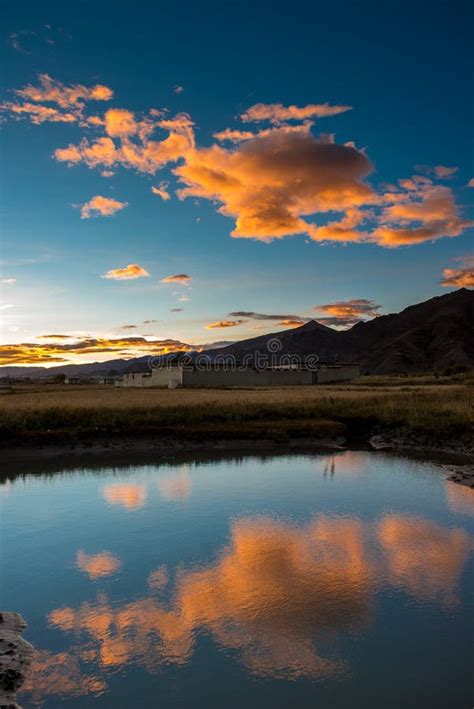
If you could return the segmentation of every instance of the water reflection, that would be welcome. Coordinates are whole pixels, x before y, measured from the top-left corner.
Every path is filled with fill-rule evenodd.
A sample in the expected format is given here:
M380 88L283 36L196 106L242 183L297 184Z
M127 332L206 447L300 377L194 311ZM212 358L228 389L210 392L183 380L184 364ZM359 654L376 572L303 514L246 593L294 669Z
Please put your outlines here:
M471 546L470 537L462 530L445 528L421 518L411 518L400 515L385 517L378 527L378 539L385 552L388 565L388 581L392 586L400 587L417 599L427 601L439 599L443 604L452 605L457 601L456 590L460 575Z
M109 504L122 506L128 510L134 510L143 506L147 497L147 491L145 486L140 484L124 483L108 484L103 489L103 494L104 498Z
M103 679L94 674L83 674L78 657L67 652L54 653L43 650L35 650L31 667L26 681L22 688L22 692L28 693L32 704L40 706L48 696L55 696L64 698L79 697L89 695L99 695L107 689L107 684Z
M191 492L191 480L189 474L188 466L183 466L178 471L166 476L162 477L158 480L158 486L161 496L168 501L178 502L188 498Z
M168 574L166 566L162 565L156 569L151 572L148 577L148 585L151 589L156 590L161 590L167 586L168 582Z
M445 492L448 506L451 511L457 514L462 514L472 516L474 516L474 489L468 487L448 480L445 483Z
M359 451L352 451L348 450L338 454L332 454L327 456L322 467L320 458L316 457L314 461L318 472L322 470L322 474L323 478L343 477L347 476L351 478L358 477L364 474L367 468L367 460L366 453Z
M457 585L470 547L470 538L464 531L446 528L424 519L405 515L391 515L371 523L352 518L319 516L302 528L264 516L238 520L231 527L230 541L212 564L190 569L178 567L171 571L163 565L151 571L147 580L150 594L126 603L114 603L104 592L77 607L61 607L50 612L48 620L51 627L72 634L73 642L70 655L63 653L58 661L47 653L39 653L35 667L37 691L74 696L102 691L107 673L133 663L143 666L150 673L156 672L165 664L183 665L191 660L197 635L203 632L210 635L220 647L235 654L249 672L259 676L318 679L344 675L349 669L343 657L328 657L318 647L337 634L362 632L372 621L373 596L389 585L410 594L417 602L435 601L445 604L455 602ZM109 556L106 552L91 556L78 552L78 563L93 579L105 575L102 559ZM81 676L78 660L94 664L95 672ZM101 678L94 676L100 670Z
M76 556L76 566L82 571L89 575L92 580L113 574L121 568L121 562L117 557L109 552L102 552L97 554L89 555L79 549Z

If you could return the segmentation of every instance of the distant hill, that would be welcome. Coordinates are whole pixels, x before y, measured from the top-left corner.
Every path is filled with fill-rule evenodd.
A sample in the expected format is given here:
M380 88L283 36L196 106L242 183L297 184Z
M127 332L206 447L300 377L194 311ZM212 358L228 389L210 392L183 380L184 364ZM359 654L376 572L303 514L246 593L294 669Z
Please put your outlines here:
M206 355L211 359L221 354L233 355L238 359L258 352L268 352L266 346L269 340L278 338L281 344L280 355L295 354L302 356L316 354L322 362L345 361L359 361L363 374L415 373L433 371L444 371L449 368L458 367L474 369L474 291L461 289L406 308L399 313L380 316L370 321L358 323L348 330L338 331L312 320L300 327L233 343L229 345L206 350ZM51 368L6 366L0 368L0 376L49 377L62 374L88 377L121 374L126 371L147 370L150 354L139 358L126 360L121 359L78 365L63 365ZM159 358L165 361L171 354Z
M370 321L358 323L348 330L338 331L313 321L298 328L239 342L220 351L240 358L257 350L263 351L269 339L278 338L282 344L281 354L318 355L321 361L360 361L363 373L378 374L442 371L449 367L474 368L474 292L466 289L461 289L406 308L400 313L380 316Z
M407 373L442 371L450 367L474 368L474 292L466 289L461 289L406 308L400 313L380 316L370 321L358 323L348 330L338 331L313 321L294 329L242 341L219 351L221 353L234 354L238 359L257 350L264 351L269 339L278 338L282 344L281 354L318 355L321 361L359 361L363 373L374 374Z

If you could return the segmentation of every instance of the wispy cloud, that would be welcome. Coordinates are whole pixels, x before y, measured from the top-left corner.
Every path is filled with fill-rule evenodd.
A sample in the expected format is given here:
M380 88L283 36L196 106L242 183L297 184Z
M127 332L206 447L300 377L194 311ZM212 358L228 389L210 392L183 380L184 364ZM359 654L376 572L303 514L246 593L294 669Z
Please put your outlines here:
M177 94L182 94L184 91L184 87L181 85L175 85L173 91Z
M442 165L433 166L427 165L416 165L415 168L417 171L439 180L443 180L447 179L451 177L458 172L459 168L455 166L450 167Z
M321 104L311 104L301 107L295 105L285 106L280 103L269 104L257 103L249 108L241 115L241 119L245 122L264 121L269 121L272 123L280 123L289 120L301 120L334 116L352 109L352 106L342 105L336 105L332 106L327 103Z
M164 201L166 201L170 200L170 195L168 191L168 183L166 182L161 182L159 186L158 187L154 186L151 187L151 189L152 193L156 195L161 197Z
M40 335L35 338L38 339L57 340L70 339L76 339L73 335L63 334L46 334L44 335Z
M1 279L1 283L5 285L12 285L16 283L17 281L17 279L12 277L10 278L5 278Z
M302 317L298 315L278 314L267 314L251 311L234 311L228 314L232 317L251 319L257 320L278 321L284 320L285 321L296 321L300 324L306 322L311 318Z
M214 133L214 138L219 141L226 141L238 143L247 140L254 138L256 134L250 131L246 131L235 129L226 128L227 129Z
M192 277L184 273L182 274L171 275L161 279L161 283L178 283L184 285L188 285L192 281Z
M102 276L101 277L105 279L120 280L133 280L144 277L149 277L150 275L143 267L137 264L128 264L126 267L111 269Z
M98 195L96 195L81 206L81 219L88 219L94 216L111 216L117 212L127 207L129 203Z
M440 179L452 176L458 171L459 167L450 167L439 165L434 167L434 172L436 177Z
M84 106L87 101L110 101L113 96L113 91L106 86L99 84L89 87L79 84L68 86L52 78L47 74L39 74L39 85L35 86L30 84L25 87L14 91L17 98L13 101L8 101L0 104L0 110L9 114L14 117L28 117L32 123L39 124L47 121L71 123L77 121L82 122ZM52 107L46 104L56 104Z
M225 328L236 327L240 325L246 321L243 320L223 320L211 323L206 326L207 329L212 329Z

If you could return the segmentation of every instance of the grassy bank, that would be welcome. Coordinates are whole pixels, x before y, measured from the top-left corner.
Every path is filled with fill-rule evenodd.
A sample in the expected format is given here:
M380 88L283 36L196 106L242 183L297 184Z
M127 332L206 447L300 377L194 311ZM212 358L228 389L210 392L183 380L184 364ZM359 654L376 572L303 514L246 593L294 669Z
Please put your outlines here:
M0 396L0 434L3 443L24 434L61 433L77 434L88 432L132 433L142 431L206 435L233 437L253 433L257 437L268 429L278 430L286 436L315 432L318 426L329 433L329 422L344 423L350 430L359 429L369 430L378 424L387 427L407 427L412 431L440 437L467 436L474 431L474 387L461 383L432 383L408 385L390 381L381 382L372 379L348 386L342 385L256 390L158 390L122 389L94 386L55 386L39 385L21 386L4 389Z

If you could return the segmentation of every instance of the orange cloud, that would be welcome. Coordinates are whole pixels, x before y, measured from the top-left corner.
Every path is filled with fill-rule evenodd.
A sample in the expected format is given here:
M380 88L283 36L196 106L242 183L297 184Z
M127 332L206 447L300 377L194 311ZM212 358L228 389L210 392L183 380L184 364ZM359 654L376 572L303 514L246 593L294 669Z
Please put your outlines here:
M161 283L179 283L183 285L189 285L192 279L193 278L186 274L178 274L172 275L161 279Z
M466 257L459 259L462 263L462 268L455 269L447 268L443 269L443 277L440 283L441 286L446 287L461 287L474 288L474 256L472 257Z
M122 506L129 510L133 510L138 509L143 506L147 498L147 493L145 485L134 483L118 483L116 484L110 484L104 487L103 492L104 499L110 504Z
M188 351L196 349L192 346L173 339L148 340L143 337L121 337L119 338L88 338L62 344L57 342L45 343L20 343L0 345L0 366L16 364L44 364L74 362L76 357L86 356L90 360L90 355L113 354L123 357L136 357L149 353L156 356L173 352Z
M125 137L136 133L138 127L132 112L124 109L109 109L105 114L105 132L111 137Z
M315 306L315 310L326 314L331 317L321 318L321 320L333 325L347 325L357 323L360 319L377 317L381 306L370 300L364 299L354 299L347 301L341 301Z
M238 326L245 322L244 320L221 320L207 325L206 328L209 329L225 328L234 327Z
M351 106L338 105L332 106L327 103L321 104L310 104L303 107L299 107L292 105L285 107L281 103L269 104L258 103L252 106L240 116L244 122L265 121L269 121L273 123L279 123L288 120L303 120L317 117L318 118L333 116L351 110Z
M317 238L316 228L301 217L319 212L342 211L376 201L376 195L362 180L372 171L372 165L364 154L351 147L320 141L313 137L308 127L297 131L288 132L284 129L275 129L229 150L217 146L189 151L185 157L185 163L173 171L186 186L178 191L178 196L204 198L221 204L220 213L235 218L237 224L231 234L235 237L253 238L265 241L299 233L306 233Z
M458 269L451 269L447 268L443 270L443 280L440 282L443 287L463 287L474 288L474 268L470 268Z
M123 209L128 206L128 202L122 202L118 200L97 195L81 206L81 219L89 219L90 217L99 215L104 216L110 216Z
M28 117L33 124L39 125L45 122L61 123L71 123L78 120L77 115L68 111L62 111L52 107L34 104L27 102L22 104L11 102L5 102L0 105L0 111L9 112L11 115L19 117Z
M22 89L16 90L15 93L24 103L16 101L6 102L0 105L0 110L7 112L14 116L21 117L29 117L32 123L39 124L47 121L54 122L64 122L68 123L78 121L82 122L84 105L88 101L108 101L114 96L111 89L102 85L98 85L88 88L79 84L71 86L67 86L53 79L47 74L39 74L39 86L28 85ZM50 103L56 104L57 108L43 105Z
M378 192L365 181L374 168L365 152L357 149L353 141L336 144L334 134L322 134L317 138L311 133L312 119L337 115L352 109L348 105L311 104L304 106L256 103L241 115L242 121L268 121L271 126L257 132L228 128L214 134L215 140L231 142L227 148L218 143L202 148L196 146L193 121L186 112L168 118L166 110L152 109L139 119L128 109L110 108L103 117L83 115L84 103L91 100L110 100L112 91L101 85L90 88L79 85L67 87L42 74L39 88L30 86L16 92L29 105L11 102L6 111L29 114L32 121L79 122L82 127L103 128L105 134L92 140L85 139L54 151L54 158L71 166L83 163L109 177L120 166L152 175L169 163L178 163L173 172L182 185L176 194L182 199L189 197L206 199L218 207L218 212L236 221L230 236L265 241L304 233L317 242L367 242L390 248L459 235L474 223L461 218L452 193L448 188L434 185L429 177L418 175L399 181L386 192ZM419 167L435 179L450 177L458 168L439 165L433 168ZM162 183L151 190L163 199L169 199L168 185ZM154 131L166 131L168 136L157 139L151 138ZM42 105L41 101L54 103L54 107Z
M474 178L471 178L468 182L468 187L474 188Z
M312 231L311 238L317 241L326 241L357 242L368 236L356 228L371 215L368 213L356 208L348 208L344 217L338 221L329 223L330 224L320 227L315 227Z
M39 80L40 86L36 86L29 85L22 89L14 91L16 94L22 98L37 102L50 102L55 103L63 108L76 105L82 102L91 100L98 101L108 101L112 99L113 95L113 91L108 87L101 85L96 85L90 88L78 84L71 86L67 86L58 81L53 79L47 74L39 74Z
M250 131L235 130L228 128L224 130L214 133L214 138L220 141L240 142L246 140L254 138L256 134Z
M283 327L300 327L304 323L300 320L284 320L278 323Z
M113 574L120 569L121 563L119 559L109 552L105 552L89 555L79 549L76 556L76 566L82 571L89 575L92 580Z
M170 199L170 195L168 191L168 183L166 182L161 182L159 186L160 187L152 186L151 189L152 193L159 196L165 201L171 200Z
M125 267L121 268L111 269L105 274L101 277L106 279L121 280L133 280L144 277L149 277L150 275L144 268L137 264L130 264Z
M448 187L426 185L420 188L418 184L414 189L418 190L408 195L406 201L391 205L384 209L379 219L380 226L372 233L372 238L382 246L391 247L418 243L443 237L454 237L459 235L467 228L474 225L473 221L462 220L459 216L452 192Z
M167 163L178 161L191 148L192 132L184 130L172 132L168 137L160 141L152 140L145 136L134 142L127 137L122 136L117 146L110 137L101 137L91 144L87 139L83 139L78 146L71 144L66 148L59 148L54 151L55 160L73 165L83 162L91 168L102 166L111 167L117 165L135 169L140 172L153 174Z

